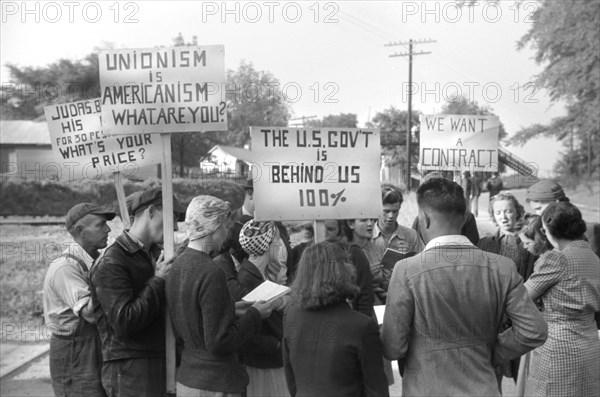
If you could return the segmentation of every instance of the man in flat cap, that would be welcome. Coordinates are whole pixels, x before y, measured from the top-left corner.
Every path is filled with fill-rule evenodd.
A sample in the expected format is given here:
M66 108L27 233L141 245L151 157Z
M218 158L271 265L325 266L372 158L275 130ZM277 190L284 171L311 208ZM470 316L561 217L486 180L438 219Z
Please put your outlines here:
M45 322L52 333L50 341L50 372L53 390L56 396L106 396L101 381L102 356L100 339L94 316L89 283L89 273L95 259L99 257L99 250L107 247L108 235L111 230L107 222L115 217L115 213L92 203L81 203L74 206L66 215L65 224L67 230L74 240L62 254L50 264L44 280L43 290L44 294L43 299Z
M527 189L526 200L537 215L541 215L542 211L552 203L561 201L568 202L570 201L566 195L561 185L552 180L541 180ZM596 255L600 257L600 224L592 222L586 222L586 229L585 236L589 242L592 250Z
M171 215L163 213L161 189L149 189L133 197L131 204L133 223L129 231L124 231L99 259L91 275L92 295L95 316L102 341L102 351L104 362L102 370L102 382L108 396L160 396L166 394L165 379L165 332L164 319L165 297L165 277L170 268L170 261L155 260L151 252L152 245L163 243L163 217ZM185 210L174 197L173 201L175 221Z

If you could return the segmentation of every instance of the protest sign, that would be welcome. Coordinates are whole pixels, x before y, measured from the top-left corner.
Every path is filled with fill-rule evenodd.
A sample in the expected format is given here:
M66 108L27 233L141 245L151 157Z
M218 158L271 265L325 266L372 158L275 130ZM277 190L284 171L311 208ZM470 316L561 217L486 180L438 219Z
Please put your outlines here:
M47 123L50 136L53 153L59 165L69 172L61 172L61 179L75 180L80 179L96 179L101 176L120 171L124 176L134 176L140 166L156 164L160 163L162 152L162 144L159 137L151 134L139 134L127 136L107 137L102 130L100 98L75 102L49 106L44 108Z
M252 151L255 161L252 165L254 188L255 216L256 220L304 220L362 218L376 218L382 213L382 206L380 195L380 130L340 128L304 129L280 127L251 127Z
M170 133L194 131L218 131L227 129L227 115L224 95L225 79L224 56L224 47L220 45L211 46L192 46L113 50L101 51L99 55L99 67L104 131L109 135L125 135L143 133Z
M491 115L420 115L420 169L425 170L459 171L463 170L478 171L497 171L498 161L498 149L499 117Z

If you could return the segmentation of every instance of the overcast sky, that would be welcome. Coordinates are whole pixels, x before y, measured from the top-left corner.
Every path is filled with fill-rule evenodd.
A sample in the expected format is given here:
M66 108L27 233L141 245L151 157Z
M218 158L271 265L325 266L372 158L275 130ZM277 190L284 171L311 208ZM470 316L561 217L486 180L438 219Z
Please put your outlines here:
M270 71L278 78L286 92L295 117L356 112L361 126L377 113L391 106L407 109L408 57L388 57L394 53L407 53L407 46L384 47L386 43L431 39L437 42L415 45L415 51L431 51L431 54L415 56L413 63L413 81L416 85L412 108L427 113L438 112L450 96L457 92L493 109L510 134L535 123L547 123L553 118L564 114L563 104L550 104L546 92L528 84L541 68L534 63L532 49L517 50L517 42L530 28L529 16L538 4L532 1L521 2L503 1L499 6L483 1L471 8L457 8L455 2L438 1L236 2L156 1L119 2L28 2L25 10L20 2L2 1L2 23L0 57L2 64L13 63L22 66L42 66L64 58L78 60L99 48L145 48L172 44L172 39L180 32L188 42L196 35L200 44L221 44L225 46L225 66L230 69L236 69L241 60L252 62L257 69ZM508 147L516 154L539 165L542 177L549 173L561 147L551 140L539 139L522 148ZM0 75L3 83L11 80L4 66Z

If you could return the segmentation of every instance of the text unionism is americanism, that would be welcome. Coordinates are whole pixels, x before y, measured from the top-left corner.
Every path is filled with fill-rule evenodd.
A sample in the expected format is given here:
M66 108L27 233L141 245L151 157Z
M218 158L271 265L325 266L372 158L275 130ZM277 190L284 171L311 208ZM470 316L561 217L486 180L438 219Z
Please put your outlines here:
M143 78L132 81L104 85L102 92L102 105L142 105L142 106L111 108L114 125L141 124L149 125L166 124L190 124L216 122L222 121L225 106L195 106L199 104L206 104L209 100L211 81L194 81L188 78L190 73L207 66L207 51L195 49L185 50L177 49L134 50L127 52L103 53L106 73L122 72L128 75L132 72Z

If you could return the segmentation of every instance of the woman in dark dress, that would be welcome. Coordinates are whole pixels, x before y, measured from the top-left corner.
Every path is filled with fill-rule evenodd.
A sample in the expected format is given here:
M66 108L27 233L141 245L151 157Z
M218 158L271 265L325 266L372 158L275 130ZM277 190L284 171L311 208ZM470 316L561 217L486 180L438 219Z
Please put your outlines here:
M348 303L359 292L355 282L355 270L347 261L347 254L338 244L325 242L308 247L300 260L295 279L292 284L292 300L285 311L284 324L283 356L288 388L292 396L366 396L381 397L390 396L383 368L382 349L377 323L375 319L353 310Z

